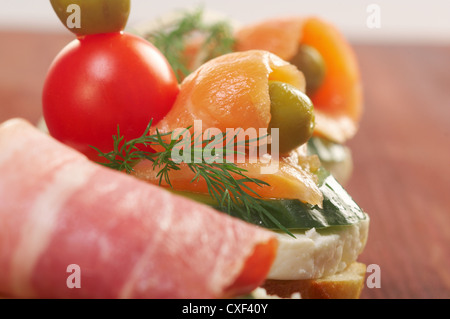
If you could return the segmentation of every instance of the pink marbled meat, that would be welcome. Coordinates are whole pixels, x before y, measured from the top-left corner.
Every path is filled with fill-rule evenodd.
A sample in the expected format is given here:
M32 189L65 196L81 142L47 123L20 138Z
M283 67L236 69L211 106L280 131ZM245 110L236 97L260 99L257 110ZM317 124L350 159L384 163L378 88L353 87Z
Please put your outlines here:
M276 242L271 233L215 211L208 207L170 193L160 187L145 183L123 173L114 171L91 162L82 155L42 133L24 120L12 119L0 125L0 295L23 298L205 298L224 297L254 289L263 281L275 256ZM71 274L66 268L72 264L80 265L80 288L68 288L66 281ZM259 270L248 269L257 265Z

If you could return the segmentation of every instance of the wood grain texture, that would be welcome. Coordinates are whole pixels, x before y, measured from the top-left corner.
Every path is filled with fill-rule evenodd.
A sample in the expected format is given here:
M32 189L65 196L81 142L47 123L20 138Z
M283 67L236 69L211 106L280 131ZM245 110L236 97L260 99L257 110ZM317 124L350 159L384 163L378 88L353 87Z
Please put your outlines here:
M0 122L12 117L22 117L34 123L38 121L42 113L41 94L46 74L52 61L61 49L75 38L70 34L44 34L38 33L34 34L18 32L0 32Z
M360 260L368 264L379 264L381 271L381 288L363 289L362 298L450 298L450 95L450 47L380 46L355 46L362 70L365 93L365 111L358 134L349 144L353 151L355 170L347 189L353 197L371 216L371 225L368 244Z
M347 144L352 148L354 163L354 173L346 189L371 217L371 225L368 244L360 260L368 265L377 263L381 270L381 288L364 288L361 298L450 298L450 86L450 47L354 45L361 66L365 93L365 110L358 135ZM41 91L48 67L58 52L74 38L70 35L34 34L0 32L0 123L12 117L22 117L36 124L41 115Z

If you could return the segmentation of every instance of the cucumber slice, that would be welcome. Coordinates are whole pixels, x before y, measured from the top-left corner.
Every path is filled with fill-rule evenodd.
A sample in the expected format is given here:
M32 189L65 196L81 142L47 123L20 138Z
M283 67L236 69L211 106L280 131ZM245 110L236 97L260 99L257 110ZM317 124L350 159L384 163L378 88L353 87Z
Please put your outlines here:
M289 230L302 230L314 228L319 229L338 226L345 226L355 224L368 217L363 211L353 200L340 184L337 182L333 176L328 175L324 180L320 188L323 194L324 199L322 208L303 203L298 200L287 200L289 199L267 201L268 204L267 209L273 212L279 222ZM259 223L260 225L270 229L278 228L268 223Z

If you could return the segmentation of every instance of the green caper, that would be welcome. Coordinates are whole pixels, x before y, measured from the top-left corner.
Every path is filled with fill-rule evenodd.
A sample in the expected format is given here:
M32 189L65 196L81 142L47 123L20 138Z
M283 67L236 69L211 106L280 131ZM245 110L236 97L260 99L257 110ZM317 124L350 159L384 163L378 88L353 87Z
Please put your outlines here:
M312 103L308 96L295 87L286 83L275 81L269 82L269 92L271 103L271 120L269 124L269 134L273 128L279 128L279 153L284 154L290 152L308 141L312 135L315 123L314 108Z
M323 82L325 76L326 70L325 63L321 54L314 48L310 46L306 45L300 45L299 49L296 55L292 58L290 62L296 66L299 70L303 72L306 80L306 95L311 96L318 89Z

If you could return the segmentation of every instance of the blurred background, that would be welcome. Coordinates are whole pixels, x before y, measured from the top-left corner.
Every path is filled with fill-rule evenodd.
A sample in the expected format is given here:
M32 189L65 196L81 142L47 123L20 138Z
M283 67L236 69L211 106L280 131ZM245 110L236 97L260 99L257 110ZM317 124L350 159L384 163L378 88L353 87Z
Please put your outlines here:
M205 0L173 0L161 1L133 0L129 23L129 27L182 8L201 5L210 10L219 12L241 23L248 23L276 15L306 15L310 14L319 15L336 24L351 40L369 42L377 41L388 42L450 42L450 1L446 0L349 0L342 1L328 0L309 1L305 0ZM54 13L48 0L2 0L0 14L0 29L62 32L66 32ZM379 28L368 28L367 20L373 8L371 5L376 5L380 8L381 24Z
M296 15L317 15L335 24L352 44L360 66L365 99L364 112L357 135L348 144L353 154L354 172L346 188L359 205L371 215L371 225L368 244L360 260L367 264L378 264L381 270L381 288L363 290L362 298L450 298L450 199L448 195L450 176L450 40L450 0L344 0L226 0L169 0L161 1L133 0L128 26L133 27L180 9L202 6L207 10L217 12L240 24L255 22L269 17ZM12 117L22 117L36 124L41 117L41 93L47 70L57 53L74 38L59 21L48 0L0 0L0 123Z

